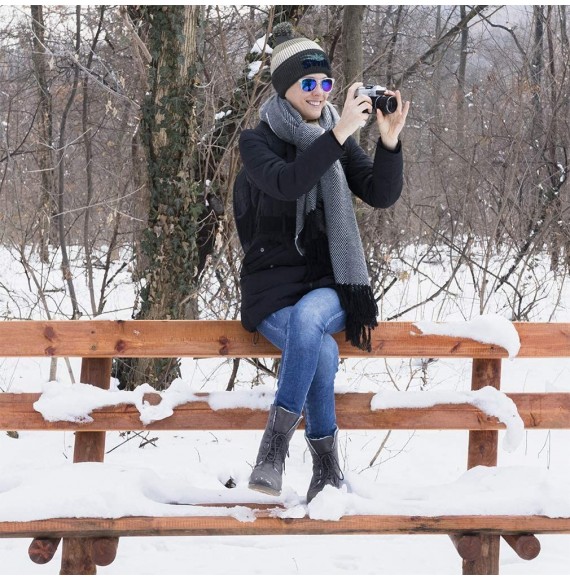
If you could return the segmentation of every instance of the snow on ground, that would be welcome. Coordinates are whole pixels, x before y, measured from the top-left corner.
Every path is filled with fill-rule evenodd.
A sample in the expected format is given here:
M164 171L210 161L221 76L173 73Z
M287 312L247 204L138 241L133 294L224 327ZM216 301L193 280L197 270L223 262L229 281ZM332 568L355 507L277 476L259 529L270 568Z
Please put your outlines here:
M167 504L173 502L237 499L242 502L260 497L245 486L259 443L259 431L152 432L152 420L168 412L191 392L217 392L209 400L212 407L236 404L224 390L232 369L227 360L184 360L182 364L182 382L156 406L144 406L138 394L131 394L142 413L149 413L147 430L139 434L108 433L104 465L71 465L74 435L69 432L20 432L17 440L1 432L0 518L36 518L56 513L117 515L129 512L203 510L196 507ZM392 431L376 460L370 465L388 434L384 431L360 430L340 433L341 464L347 480L346 490L325 490L308 508L303 500L310 480L310 458L302 433L295 433L286 467L282 500L295 515L307 512L311 518L332 519L355 512L434 514L444 512L569 514L569 433L562 431L524 431L521 445L503 445L510 435L522 436L506 397L483 390L475 405L490 407L506 421L513 422L509 429L500 433L499 468L477 468L467 472L467 433L463 431ZM460 574L462 563L448 537L439 535L381 536L181 537L122 538L115 563L98 569L101 575L126 574ZM353 359L340 362L338 392L377 392L376 404L395 396L398 407L422 397L423 404L470 399L470 360L391 360ZM38 359L0 359L0 388L6 391L40 391L47 384L45 403L53 397L48 413L62 413L61 398L68 399L72 381L60 360L56 383L49 383L49 361ZM568 391L569 360L528 360L515 358L503 362L501 392ZM501 548L502 574L566 574L570 568L569 536L565 535L542 535L542 553L532 562L521 561L505 543ZM437 321L442 323L477 320L480 299L470 284L471 274L460 270L457 289L435 303L427 303L407 316L407 320ZM40 318L22 272L13 258L0 251L0 315ZM0 539L0 574L58 574L61 551L45 566L34 565L27 556L28 539ZM401 288L387 295L380 311L392 313L405 304L412 304L433 292L430 280L442 280L445 264L432 264L427 277L402 277ZM240 405L266 407L270 398L258 395L274 391L273 379L258 380L255 391L250 385L257 372L242 363L237 385ZM568 293L545 275L552 292L536 303L535 320L568 320ZM118 287L109 298L109 310L129 318L133 292L126 278L117 277ZM86 407L72 409L74 417L88 421L88 414L101 403L97 392L81 399ZM491 297L486 312L508 319L510 301L504 297ZM504 326L491 339L514 354L516 345ZM235 518L252 518L251 511L236 509ZM78 378L80 361L74 358L69 362ZM473 332L473 325L461 328L460 337ZM231 478L237 486L231 490L223 485Z

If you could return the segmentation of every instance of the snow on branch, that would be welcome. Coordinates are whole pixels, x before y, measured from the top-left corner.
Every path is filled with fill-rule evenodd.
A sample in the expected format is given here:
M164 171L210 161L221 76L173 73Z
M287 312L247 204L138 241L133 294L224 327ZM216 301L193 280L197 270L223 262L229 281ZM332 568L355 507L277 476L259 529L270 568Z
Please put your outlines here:
M265 35L260 38L256 40L253 46L250 51L250 53L257 54L261 54L265 51L265 54L272 54L273 50L267 43L267 36Z

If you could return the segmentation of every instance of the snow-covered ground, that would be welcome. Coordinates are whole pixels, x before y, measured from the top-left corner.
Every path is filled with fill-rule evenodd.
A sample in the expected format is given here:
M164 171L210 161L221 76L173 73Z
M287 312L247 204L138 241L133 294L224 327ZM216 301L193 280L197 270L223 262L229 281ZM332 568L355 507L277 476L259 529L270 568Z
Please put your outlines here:
M0 520L24 520L58 515L185 514L196 514L196 507L169 505L171 501L251 500L257 495L247 489L247 480L260 438L260 432L153 432L151 422L193 391L220 391L212 405L226 405L224 390L232 368L225 360L183 360L183 382L176 384L161 410L148 410L137 400L141 413L150 420L143 435L108 433L105 465L72 465L73 433L20 432L18 439L0 433ZM570 434L562 431L522 431L507 397L494 401L483 396L473 404L498 409L512 425L500 434L499 469L479 468L466 472L467 433L456 431L393 431L373 465L369 467L387 432L355 431L340 433L340 451L348 489L325 491L307 508L303 501L310 477L310 458L301 432L293 437L282 499L292 515L308 512L312 518L338 518L343 514L376 511L389 514L488 513L548 514L554 516L570 516L568 453ZM178 537L122 538L115 563L98 569L104 574L460 574L462 563L448 537L439 535L392 536ZM389 398L422 398L426 402L469 399L470 360L413 361L364 359L343 361L338 376L338 391L374 391L379 406ZM460 289L405 316L408 321L455 321L448 334L482 332L481 341L489 338L498 327L512 356L516 353L516 341L505 318L510 303L508 297L496 296L489 302L486 313L502 315L501 319L477 319L479 298L470 284L471 274L459 272ZM5 391L44 391L42 413L55 417L64 412L84 419L99 402L90 399L89 390L70 411L63 406L71 382L66 368L60 361L57 382L49 384L49 361L36 359L0 360L0 388ZM502 392L568 391L568 360L527 360L514 357L503 362ZM542 535L542 551L535 561L523 562L505 543L501 547L502 574L566 574L570 569L570 535ZM41 318L20 267L3 249L0 253L0 314ZM38 567L27 558L28 539L0 539L0 574L58 574L60 549L51 563ZM541 276L540 295L535 320L568 320L567 293L560 280ZM432 293L431 281L444 280L447 264L429 264L429 276L402 277L401 289L392 293L403 304L411 304ZM253 371L243 367L236 398L263 407L271 399L258 394L275 388L271 379L251 390ZM109 300L109 309L127 318L134 293L124 272ZM240 520L253 517L246 508L231 513ZM79 360L71 360L75 378L79 376ZM387 300L381 310L393 312L396 307ZM50 292L52 305L66 303ZM237 487L230 490L223 485L232 477ZM426 326L424 332L442 331ZM122 397L117 391L107 396Z

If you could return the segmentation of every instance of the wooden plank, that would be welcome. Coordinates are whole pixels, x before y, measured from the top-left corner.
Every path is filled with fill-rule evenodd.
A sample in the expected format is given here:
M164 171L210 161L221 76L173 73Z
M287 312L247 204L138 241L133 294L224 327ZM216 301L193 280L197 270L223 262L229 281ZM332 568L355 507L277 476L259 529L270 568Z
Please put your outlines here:
M87 321L0 321L0 357L77 356L106 357L279 357L279 352L262 337L245 331L239 321ZM342 333L336 336L342 357L443 357L493 359L507 357L506 351L500 347L479 343L469 339L430 335L422 336L412 322L383 322L373 332L371 353L367 353L347 344ZM537 357L544 358L570 356L570 323L514 323L522 342L519 357Z
M0 522L0 538L19 538L32 537L55 538L59 537L70 538L79 537L88 538L118 536L156 536L253 535L319 534L431 534L484 533L492 535L570 533L570 518L550 518L543 516L482 515L472 516L440 516L436 517L391 515L364 515L346 516L337 521L321 521L306 517L282 519L274 516L267 510L258 510L254 521L248 522L239 521L228 516L174 517L126 517L114 519L79 518L75 519L62 518L23 522Z
M463 575L499 575L500 536L484 534L479 536L481 541L481 554L473 560L463 559ZM468 455L468 469L481 465L486 466L496 466L498 455L498 432L477 430L469 432ZM487 386L492 386L500 390L501 378L501 360L493 359L474 359L472 366L472 377L471 388L475 391Z
M145 426L141 423L138 410L133 405L119 405L92 412L93 423L48 422L32 407L39 397L37 393L16 394L0 393L0 430L65 430L78 432L87 431L177 430L236 430L265 429L267 418L267 411L236 408L215 411L210 408L206 400L208 394L203 394L204 401L187 403L176 408L175 413L170 417ZM374 394L366 393L336 394L337 419L341 429L464 429L486 431L504 430L504 425L470 404L439 404L429 408L403 408L371 411L370 402ZM570 393L509 393L509 397L514 401L527 429L570 429ZM159 398L154 397L153 404L158 403Z
M79 538L66 538L63 543L60 574L96 574L96 562L93 558L93 539ZM105 441L106 435L104 431L77 431L75 437L74 454L73 463L90 462L103 462L105 453ZM83 358L80 379L81 383L90 384L107 390L110 386L112 359Z

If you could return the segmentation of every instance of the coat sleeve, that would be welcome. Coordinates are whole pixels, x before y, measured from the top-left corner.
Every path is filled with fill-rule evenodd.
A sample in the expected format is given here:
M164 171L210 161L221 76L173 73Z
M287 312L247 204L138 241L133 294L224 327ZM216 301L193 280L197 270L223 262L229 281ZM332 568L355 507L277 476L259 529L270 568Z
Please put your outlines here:
M303 152L299 153L293 161L288 162L275 153L270 147L265 136L254 130L246 130L241 133L239 144L241 157L248 176L260 190L272 197L285 201L293 201L310 191L317 183L329 167L343 155L345 150L338 142L330 130L319 137Z
M347 141L345 145L347 152L345 171L349 187L354 194L371 206L377 208L387 208L394 204L400 196L403 186L403 159L401 143L399 141L396 151L386 150L379 139L373 161L351 136Z

